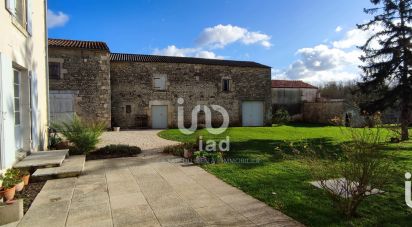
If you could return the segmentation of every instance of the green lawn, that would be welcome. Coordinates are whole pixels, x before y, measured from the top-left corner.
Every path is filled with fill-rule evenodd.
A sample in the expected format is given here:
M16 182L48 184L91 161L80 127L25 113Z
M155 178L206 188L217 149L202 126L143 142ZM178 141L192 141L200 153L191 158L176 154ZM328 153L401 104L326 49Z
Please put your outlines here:
M339 154L339 143L347 141L347 135L339 127L308 125L290 125L286 126L247 128L230 128L224 135L212 136L205 130L201 130L190 136L181 134L176 128L160 132L160 136L167 139L185 142L195 142L198 135L202 135L204 140L230 137L231 145L231 151L226 157L233 158L244 158L259 160L259 164L228 164L228 163L203 166L206 170L232 185L292 217L304 224L310 226L412 226L412 208L408 208L404 201L404 175L406 171L412 171L412 141L399 144L393 144L386 148L388 154L394 161L393 166L396 170L396 174L392 176L390 185L383 189L386 193L379 195L369 196L359 209L360 217L348 220L341 216L333 207L332 203L324 192L308 184L312 180L308 169L308 165L303 154L290 153L290 146L299 147L303 143L316 144L315 148L329 158ZM275 148L291 154L279 158L279 152L275 152Z

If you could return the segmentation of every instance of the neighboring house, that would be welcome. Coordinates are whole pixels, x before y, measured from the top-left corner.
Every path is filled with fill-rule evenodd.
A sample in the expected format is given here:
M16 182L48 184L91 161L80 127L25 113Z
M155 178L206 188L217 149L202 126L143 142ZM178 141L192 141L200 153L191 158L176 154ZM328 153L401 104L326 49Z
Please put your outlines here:
M105 121L109 125L125 128L172 128L177 127L179 106L184 107L184 120L186 126L191 126L192 109L197 105L220 105L228 112L231 126L257 126L270 125L271 119L271 98L270 94L271 80L271 67L252 62L194 58L112 53L108 62L109 50L106 44L99 42L49 39L49 54L51 105L51 114L56 121L67 120L66 116L71 116L75 113L83 118L101 120ZM217 126L222 123L222 115L212 110L212 125ZM198 123L205 124L206 112L201 111L198 115ZM184 100L183 104L178 103L179 97Z
M28 151L36 151L47 147L48 104L47 93L47 69L46 65L47 59L46 19L46 1L32 0L4 0L0 2L0 81L0 171L10 167L16 162L21 155Z
M272 100L273 110L275 111L280 108L286 109L291 115L300 114L302 113L302 104L305 102L315 102L319 96L318 88L302 81L288 80L272 80Z

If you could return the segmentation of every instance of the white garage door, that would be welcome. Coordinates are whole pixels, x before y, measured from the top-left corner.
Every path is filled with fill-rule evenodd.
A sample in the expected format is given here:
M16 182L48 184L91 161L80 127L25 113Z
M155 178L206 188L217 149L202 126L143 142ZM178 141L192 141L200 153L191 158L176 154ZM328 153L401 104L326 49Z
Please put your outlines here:
M52 123L70 122L73 118L75 114L74 107L74 94L72 93L58 93L50 92L50 119Z
M245 101L243 102L242 103L242 125L245 126L263 126L264 124L264 116L263 112L264 107L263 102L259 101Z
M162 129L167 128L167 120L168 122L167 113L167 106L165 105L153 105L155 106L151 106L152 112L152 128L157 129Z

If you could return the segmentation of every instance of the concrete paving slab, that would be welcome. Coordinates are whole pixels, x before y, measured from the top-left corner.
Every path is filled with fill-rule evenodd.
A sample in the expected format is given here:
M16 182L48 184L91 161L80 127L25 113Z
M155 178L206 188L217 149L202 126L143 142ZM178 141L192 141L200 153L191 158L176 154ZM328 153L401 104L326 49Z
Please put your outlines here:
M155 214L159 221L162 226L178 226L186 224L198 224L205 225L205 224L200 216L193 208L185 206L178 206L180 205L171 208L161 209L154 209Z
M74 156L69 156L71 157L66 159L62 162L61 166L56 167L46 168L37 169L33 174L31 178L32 181L43 181L51 179L63 178L76 177L80 175L81 175L85 162L85 155L78 155Z
M126 194L118 195L111 195L110 193L110 198L111 208L114 209L119 209L124 208L137 206L144 205L148 205L148 202L147 202L145 197L144 197L143 193L139 192L137 193Z
M161 226L152 210L148 204L144 205L138 205L130 206L122 208L113 208L112 212L113 214L113 220L114 226L120 226L118 227L129 226Z
M68 210L70 205L70 200L60 200L58 201L51 201L47 203L42 204L29 209L20 222L18 226L21 227L39 227L50 226L61 227L65 226L66 220L68 214Z
M225 204L224 205L218 206L212 206L200 208L195 209L198 214L202 217L203 221L209 225L215 224L218 225L227 225L236 226L239 224L247 224L252 225L253 223L249 221L249 220L238 213L232 208Z
M68 150L53 150L51 151L44 151L34 152L20 161L13 166L16 168L36 168L53 167L60 166L68 154Z
M93 223L104 220L104 221L108 220L112 220L111 211L109 203L101 203L99 204L89 203L88 206L83 206L75 207L71 206L68 216L67 220L67 224L68 226L73 225L73 226L82 224L85 225L93 224Z
M69 224L65 226L72 227L112 227L113 225L112 220L110 219L106 219L104 220L95 220L91 223L89 222L81 223Z

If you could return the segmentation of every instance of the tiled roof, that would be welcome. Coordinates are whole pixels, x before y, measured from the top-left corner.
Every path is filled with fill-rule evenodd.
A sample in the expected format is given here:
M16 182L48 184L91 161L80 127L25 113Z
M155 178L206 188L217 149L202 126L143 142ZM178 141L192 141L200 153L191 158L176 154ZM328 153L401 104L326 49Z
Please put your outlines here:
M165 56L151 55L133 54L111 53L111 61L116 62L148 62L171 63L181 63L194 64L217 65L229 66L244 67L253 67L266 68L270 68L269 66L263 65L255 62L247 61L220 60L216 59L195 58L193 57L177 57Z
M90 49L101 50L110 51L106 43L97 41L84 41L74 40L56 39L48 39L48 46L50 47L54 47L73 48Z
M302 81L296 80L272 80L272 88L307 88L316 89L318 88L310 84L306 83Z

